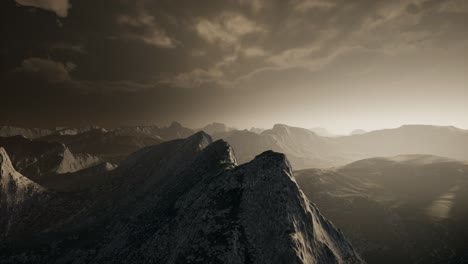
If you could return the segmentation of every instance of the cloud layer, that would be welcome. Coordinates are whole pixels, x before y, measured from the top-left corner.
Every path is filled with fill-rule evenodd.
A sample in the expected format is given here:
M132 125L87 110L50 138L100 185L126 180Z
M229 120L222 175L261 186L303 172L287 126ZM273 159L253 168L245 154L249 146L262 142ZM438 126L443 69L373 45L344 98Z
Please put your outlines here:
M44 78L50 82L61 82L71 80L70 72L74 70L77 66L72 62L68 62L64 63L42 58L32 57L26 59L22 61L20 66L14 70L17 72L36 75Z
M2 92L20 97L11 87L26 94L41 87L56 99L68 100L77 94L95 99L95 110L104 105L114 105L110 98L125 107L134 109L132 116L118 118L108 110L102 118L124 123L130 120L157 121L175 119L192 122L194 126L215 120L226 121L239 126L268 126L276 122L308 126L326 126L327 121L333 126L346 126L357 116L386 126L423 120L436 104L446 112L432 115L435 121L446 120L451 123L468 126L461 116L468 104L467 67L464 59L468 54L468 5L466 0L414 0L410 1L362 0L350 1L324 0L211 0L189 1L107 0L93 1L13 0L0 2L0 6L7 16L1 33L6 39L0 43ZM25 6L52 11L60 18L61 28L50 12L34 12ZM13 110L6 110L5 115L13 116ZM148 103L138 103L137 99Z

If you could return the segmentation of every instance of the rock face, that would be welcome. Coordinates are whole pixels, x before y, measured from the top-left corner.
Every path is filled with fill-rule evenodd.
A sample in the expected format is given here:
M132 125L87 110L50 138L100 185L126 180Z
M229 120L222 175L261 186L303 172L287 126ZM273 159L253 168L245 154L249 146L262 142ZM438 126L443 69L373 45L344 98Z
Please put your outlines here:
M308 201L298 187L292 175L291 167L282 153L266 152L258 156L251 162L238 166L231 147L222 140L213 142L207 134L200 132L188 138L171 141L145 148L131 155L116 169L113 181L105 185L75 194L70 193L54 200L45 214L59 215L56 220L38 230L22 233L23 241L7 240L0 247L1 262L10 263L32 262L37 263L362 263L361 259L340 231L322 216L315 206ZM26 216L16 224L29 220ZM71 200L75 205L69 206Z
M468 237L468 229L466 225L468 221L468 163L429 155L401 155L388 158L374 158L358 161L342 167L326 170L311 169L295 172L295 176L302 190L320 208L324 215L344 231L368 263L462 263L468 254L468 242L464 238Z
M22 175L14 169L9 157L4 148L0 148L0 238L3 238L9 235L10 227L17 224L16 221L21 222L21 219L26 211L30 209L35 210L32 206L38 199L45 195L46 191L44 188Z

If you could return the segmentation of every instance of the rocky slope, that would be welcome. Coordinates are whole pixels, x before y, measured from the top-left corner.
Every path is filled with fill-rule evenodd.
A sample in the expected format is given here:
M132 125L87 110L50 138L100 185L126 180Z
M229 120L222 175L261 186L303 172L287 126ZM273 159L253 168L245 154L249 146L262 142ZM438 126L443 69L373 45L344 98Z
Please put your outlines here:
M0 244L1 263L235 263L363 263L341 232L322 216L315 206L308 201L298 187L292 175L291 167L283 154L268 152L263 153L250 162L239 166L230 146L224 141L213 142L207 134L200 132L188 138L166 142L145 148L131 155L115 170L112 180L108 183L76 193L72 192L60 194L38 220L54 215L56 220L35 230L22 233L23 240L7 240ZM28 221L27 216L15 224Z
M34 204L38 202L39 199L44 199L47 193L46 189L17 172L14 168L7 153L4 148L0 148L0 238L4 238L9 235L11 226L16 225L20 225L23 219L29 210L34 210Z
M466 225L468 221L468 164L450 159L427 155L402 155L389 158L375 158L358 161L339 168L328 170L309 169L295 172L296 179L306 195L320 207L324 215L342 229L363 255L364 259L370 263L462 263L468 254L468 244L464 238L468 237L468 229Z

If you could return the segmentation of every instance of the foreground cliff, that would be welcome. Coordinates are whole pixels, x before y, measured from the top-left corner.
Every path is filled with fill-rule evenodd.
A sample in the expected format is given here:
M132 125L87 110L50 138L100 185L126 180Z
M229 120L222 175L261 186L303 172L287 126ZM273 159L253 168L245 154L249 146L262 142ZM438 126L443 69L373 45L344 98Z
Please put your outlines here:
M176 140L145 148L133 154L116 169L108 183L84 191L59 194L40 218L56 215L56 220L37 229L23 232L21 242L11 237L0 245L1 263L363 263L360 258L340 231L322 216L315 206L309 202L298 187L292 176L291 167L282 153L266 152L258 156L251 162L238 166L231 147L224 141L213 142L207 134L200 132L186 139ZM32 220L25 216L15 221L16 225Z

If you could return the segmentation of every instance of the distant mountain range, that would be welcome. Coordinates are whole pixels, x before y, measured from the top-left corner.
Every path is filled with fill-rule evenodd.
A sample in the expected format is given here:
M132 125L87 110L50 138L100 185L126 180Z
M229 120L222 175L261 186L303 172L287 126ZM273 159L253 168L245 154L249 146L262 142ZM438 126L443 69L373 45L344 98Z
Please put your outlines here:
M299 128L278 124L271 129L250 131L246 130L237 130L220 123L213 123L202 128L216 139L224 139L232 145L240 163L248 162L257 155L267 150L273 150L286 154L294 169L314 168L324 168L342 165L362 159L379 156L389 156L403 154L422 154L435 155L468 161L468 131L452 127L447 127L420 125L407 125L397 128L372 131L367 133L363 130L355 131L349 136L323 137L307 129ZM185 127L174 121L169 127L161 128L154 126L141 126L125 127L108 130L100 128L65 129L37 138L43 141L59 142L67 145L73 153L82 153L97 156L106 161L117 163L133 152L143 147L159 143L168 140L188 137L196 131ZM21 128L14 131L27 135L33 134L36 129L30 130ZM12 134L12 127L0 131L8 131L7 136Z
M461 162L450 159L427 155L401 155L389 158L374 158L361 160L339 168L326 170L311 169L294 172L297 182L308 198L314 201L326 217L338 225L350 239L369 263L464 263L468 256L468 202L468 162Z
M22 136L5 137L0 137L0 146L7 150L14 166L19 172L35 181L40 181L44 177L56 174L61 174L75 172L95 165L102 162L99 158L88 154L73 154L68 147L61 143L27 139Z
M331 132L325 128L319 127L314 127L316 128L311 128L310 130L319 136L324 137L335 137L340 136Z
M235 130L237 129L230 127L222 123L219 123L215 122L210 124L209 124L202 128L196 130L199 131L204 131L204 132L209 134L210 135L214 135L218 133L223 133Z
M390 156L404 154L421 154L434 155L463 160L468 160L468 131L452 127L421 125L407 125L392 129L386 129L367 132L361 130L355 131L349 136L323 137L310 130L278 124L271 129L263 130L237 130L220 123L213 123L202 128L216 139L224 139L233 147L239 162L243 163L249 161L262 152L272 150L286 154L294 169L317 168L327 168L342 165L362 159L380 156ZM37 138L37 140L64 143L73 153L90 154L112 163L118 163L131 153L145 146L156 144L172 139L185 138L195 133L195 130L184 127L180 123L173 122L169 127L161 128L154 126L138 126L117 128L113 129L89 128L70 130L61 129L62 133L56 132ZM15 131L26 135L33 134L34 130L21 129ZM11 135L13 130L9 127L0 131L8 131L7 135Z
M286 154L294 169L315 168L324 168L342 165L362 159L381 156L390 156L404 154L424 154L442 156L462 160L468 160L468 131L452 127L445 127L418 125L408 125L393 129L378 130L366 133L339 137L322 137L307 129L292 127L278 124L271 129L258 133L251 132L246 130L240 131L239 130L215 134L215 137L224 139L232 145L240 162L245 162L251 159L260 152L270 149Z
M0 254L2 263L273 263L364 263L341 232L320 214L316 207L308 201L295 182L292 170L284 155L270 151L263 153L244 165L237 165L233 149L223 140L213 142L210 136L203 132L199 132L187 138L169 141L144 148L130 155L116 169L106 172L106 181L89 185L78 191L72 190L58 192L40 185L15 170L6 151L0 147L0 211Z
M327 167L333 166L338 161L345 163L347 161L336 155L338 146L331 138L321 137L311 131L303 128L290 127L286 125L278 124L271 129L266 130L260 133L251 132L246 130L240 131L236 130L221 134L214 134L215 138L221 138L227 141L234 149L240 163L249 161L259 153L268 150L272 150L286 154L291 163L294 168Z

